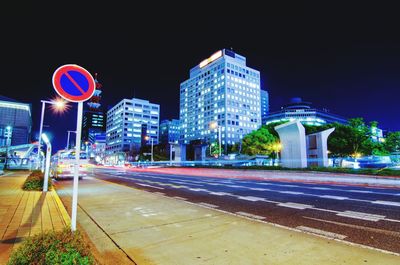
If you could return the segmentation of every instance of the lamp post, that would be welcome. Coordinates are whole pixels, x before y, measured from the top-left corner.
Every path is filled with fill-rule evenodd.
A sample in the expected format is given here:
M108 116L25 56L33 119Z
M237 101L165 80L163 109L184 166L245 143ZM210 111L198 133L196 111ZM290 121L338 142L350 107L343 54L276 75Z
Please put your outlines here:
M170 148L170 165L172 165L172 153L173 155L172 145L175 143L173 142L169 142Z
M69 130L67 131L68 133L67 140L67 144L65 149L68 150L69 148L70 133L73 132L71 133L76 133L76 131Z
M276 154L276 160L279 161L279 152L282 148L282 145L279 143L275 143L274 146L274 150Z
M240 136L239 149L238 153L240 154L242 149L242 145L243 135L243 130L241 127L238 131L240 132Z
M41 117L39 133L38 147L37 164L37 170L40 166L40 161L41 141L41 137L43 130L44 113L45 109L45 103L50 104L54 106L54 111L62 111L65 109L66 105L65 101L64 101L60 99L55 99L57 100L51 101L41 100L42 104Z
M212 121L214 122L211 122L209 126L210 126L211 129L216 129L218 130L218 134L219 150L219 158L221 155L221 126L219 126L217 121Z
M153 138L149 136L147 136L144 138L148 141L149 140L151 140L151 162L154 162L153 155Z
M5 136L7 137L6 142L6 153L5 158L4 169L6 169L8 165L8 148L11 144L12 131L12 127L11 126L7 126L6 129L6 133L5 133L6 135Z
M47 192L48 190L49 168L50 170L50 160L52 147L50 142L46 134L42 134L41 137L45 143L47 147L46 156L46 161L44 178L43 191L43 192Z

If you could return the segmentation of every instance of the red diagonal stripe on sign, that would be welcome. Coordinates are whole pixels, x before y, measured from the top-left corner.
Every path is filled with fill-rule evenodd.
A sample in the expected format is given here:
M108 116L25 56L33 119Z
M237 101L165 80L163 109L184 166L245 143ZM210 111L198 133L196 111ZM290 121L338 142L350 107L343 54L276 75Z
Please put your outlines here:
M65 74L69 80L73 83L82 94L83 94L87 93L80 87L78 83L76 83L76 81L70 76L68 72L65 72Z

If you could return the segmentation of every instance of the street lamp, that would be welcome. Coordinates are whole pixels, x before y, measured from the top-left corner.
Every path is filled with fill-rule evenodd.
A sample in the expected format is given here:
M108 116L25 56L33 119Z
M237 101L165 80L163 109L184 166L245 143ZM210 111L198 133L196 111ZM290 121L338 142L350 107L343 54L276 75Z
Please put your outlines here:
M154 162L153 155L153 138L148 136L145 136L145 138L148 142L149 138L151 141L151 162Z
M221 126L219 126L217 121L214 121L209 124L210 129L218 129L218 134L219 150L219 158L221 155Z
M41 117L40 128L39 132L38 149L37 162L38 160L37 167L38 170L40 162L41 140L42 137L41 137L43 129L44 114L45 108L45 104L47 103L53 106L53 110L56 112L61 112L67 109L65 101L61 99L57 99L52 101L41 100L42 104Z
M50 164L50 160L52 147L50 142L46 134L43 133L41 136L47 147L46 156L46 162L44 179L43 192L47 192L48 190L48 183Z
M8 165L8 148L11 144L12 132L12 126L6 126L5 136L7 137L6 142L6 151L5 160L4 169L6 169Z
M279 160L279 153L282 148L282 147L281 143L275 143L273 146L273 148L276 154L276 158L278 162Z
M170 148L170 165L172 165L172 153L173 155L172 145L175 143L173 142L169 142Z
M68 133L67 140L67 144L65 149L68 150L69 148L70 133L73 132L71 133L76 133L76 131L69 130L67 131Z

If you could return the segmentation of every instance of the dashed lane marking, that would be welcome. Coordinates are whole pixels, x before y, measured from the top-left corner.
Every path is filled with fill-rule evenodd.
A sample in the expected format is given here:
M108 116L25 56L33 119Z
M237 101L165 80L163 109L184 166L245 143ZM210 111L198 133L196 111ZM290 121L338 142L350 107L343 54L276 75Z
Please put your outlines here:
M296 228L302 231L307 232L314 234L322 235L328 237L336 239L340 239L342 240L346 238L347 236L339 234L326 231L318 229L305 226L297 226Z
M346 200L350 198L346 197L338 196L328 195L318 195L317 197L329 199L340 200Z
M138 185L142 186L149 187L157 189L159 189L163 190L165 188L153 186L148 184L136 183Z
M379 200L378 201L374 201L371 203L376 204L386 205L393 206L400 206L400 202L387 201L383 201Z
M285 194L300 195L304 195L304 193L302 192L286 191L279 191L277 192ZM308 195L307 193L306 195Z
M252 218L259 220L267 219L265 217L256 215L249 213L238 211L240 212L235 212L236 214Z
M386 219L385 218L385 216L381 215L370 214L366 213L351 211L346 211L335 214L338 216L347 217L351 218L364 220L376 222L380 220Z
M199 202L201 203L197 203L200 205L212 208L218 208L219 206L212 204L203 202Z
M178 196L174 196L173 198L181 200L187 200L187 198L180 197Z
M223 196L228 195L229 196L233 196L233 194L224 192L207 192L212 195Z
M237 198L242 200L253 201L253 202L258 201L265 201L265 199L263 198L251 196L236 196Z
M313 208L313 206L311 205L303 204L288 202L286 203L279 203L278 206L286 207L291 208L305 210L303 209Z

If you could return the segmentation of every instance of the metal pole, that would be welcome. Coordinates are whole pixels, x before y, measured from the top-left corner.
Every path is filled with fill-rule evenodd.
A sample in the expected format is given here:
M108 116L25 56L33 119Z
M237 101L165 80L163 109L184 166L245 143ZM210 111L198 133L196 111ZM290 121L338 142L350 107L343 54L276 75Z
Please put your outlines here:
M46 159L46 163L45 170L44 181L43 192L47 192L48 191L48 187L49 171L50 165L51 149L52 151L51 144L49 143L47 144Z
M69 145L70 133L72 131L68 131L67 134L68 134L67 139L67 144L65 149L68 150L69 149Z
M170 142L170 165L172 165L172 145Z
M218 126L218 131L219 145L219 158L221 155L221 126Z
M44 116L45 106L45 102L43 101L41 101L42 103L41 118L39 134L38 146L37 165L36 169L39 169L40 165L40 158L41 142L41 138L43 127Z
M83 106L83 102L78 102L77 120L76 133L75 159L75 163L73 185L72 211L71 224L71 230L74 231L76 230L77 208L78 192L79 170L80 153L81 143L81 134L82 118Z
M151 161L154 162L153 157L153 138L151 138Z

